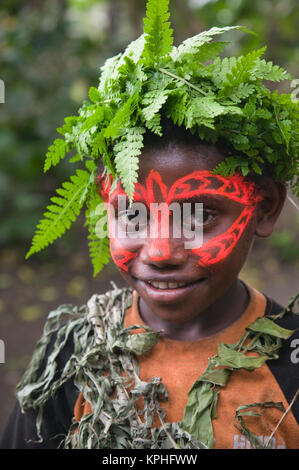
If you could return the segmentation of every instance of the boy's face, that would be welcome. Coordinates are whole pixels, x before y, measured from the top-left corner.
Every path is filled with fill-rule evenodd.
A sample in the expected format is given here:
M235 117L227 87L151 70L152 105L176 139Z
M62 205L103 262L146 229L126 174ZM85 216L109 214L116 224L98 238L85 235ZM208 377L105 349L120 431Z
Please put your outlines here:
M225 157L213 146L176 144L160 149L145 149L140 159L139 177L134 200L143 203L146 207L153 226L152 232L145 226L139 227L140 232L131 237L125 237L116 230L112 235L112 222L110 226L111 254L121 273L130 286L139 293L142 305L149 309L153 315L164 321L175 322L183 322L192 320L210 307L227 292L236 279L245 261L251 245L254 234L254 221L256 205L260 198L252 183L245 182L242 177L224 178L211 174L211 170ZM188 204L191 211L191 221L194 225L195 203L202 203L202 217L199 222L202 233L202 246L186 247L186 233L183 229L181 237L173 236L173 216L169 218L169 237L163 238L163 226L167 221L153 209L152 203L165 203L169 206L173 202L178 203L184 212L183 204ZM124 220L130 227L130 212L119 212L119 196L124 193L119 186L109 197L109 203L114 206L116 221L120 227ZM182 215L182 226L187 222Z

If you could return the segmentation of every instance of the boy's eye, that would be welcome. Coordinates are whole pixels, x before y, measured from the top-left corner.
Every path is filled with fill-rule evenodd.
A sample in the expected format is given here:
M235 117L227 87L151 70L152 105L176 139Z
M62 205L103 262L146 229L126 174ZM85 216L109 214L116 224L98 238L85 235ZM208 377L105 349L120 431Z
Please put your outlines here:
M147 219L147 214L146 217L139 212L141 211L136 210L132 210L128 209L128 210L118 213L118 218L117 216L119 227L127 232L137 232L146 227L147 225L148 220Z
M211 210L201 210L203 211L195 212L193 211L189 214L184 215L183 224L186 227L192 230L201 226L203 227L207 227L214 222L217 216L216 212Z
M207 227L213 223L217 216L216 211L211 209L205 209L195 210L194 207L190 207L189 210L183 210L178 220L172 221L182 227L183 225L188 230L194 231L196 228ZM131 233L135 232L137 233L147 228L151 219L147 211L141 211L129 208L127 210L119 212L117 216L117 220L119 228L122 232Z

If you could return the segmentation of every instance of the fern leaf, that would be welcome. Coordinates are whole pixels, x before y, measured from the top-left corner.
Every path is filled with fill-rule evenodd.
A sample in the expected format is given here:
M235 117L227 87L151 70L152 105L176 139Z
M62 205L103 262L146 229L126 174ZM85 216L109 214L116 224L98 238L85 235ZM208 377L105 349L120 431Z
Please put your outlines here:
M104 238L100 239L94 238L90 233L88 237L89 241L88 243L89 249L89 254L92 262L93 268L93 274L95 278L97 275L109 261L111 257L110 250L110 245L109 238Z
M250 83L241 83L240 85L229 94L228 94L227 98L230 98L233 102L238 103L247 98L254 93L255 89L254 85Z
M173 32L168 21L170 15L168 10L169 6L169 0L148 0L147 4L146 15L144 19L144 24L145 42L143 56L149 65L151 65L171 51L173 42L172 32Z
M76 116L69 116L64 119L65 122L63 126L59 128L56 129L58 133L59 133L64 136L67 136L68 134L72 134L73 130L73 129L80 120L80 117Z
M240 108L232 106L224 106L220 104L212 98L208 97L200 97L192 100L191 106L187 112L189 119L188 124L190 128L195 124L204 125L211 128L214 128L213 124L214 118L221 115L230 114L242 114Z
M222 89L219 96L226 96L234 94L234 90L238 88L240 84L248 81L259 57L265 52L266 48L265 46L264 48L251 52L244 56L239 57L236 61L235 65L231 68L230 72L226 75L226 79L223 83Z
M99 84L98 88L100 93L104 94L107 93L108 87L109 87L109 83L113 80L114 75L121 56L121 52L119 54L113 57L106 60L104 64L101 68L101 75Z
M101 99L101 95L98 89L94 87L90 87L89 90L89 96L90 100L94 103L98 103Z
M219 174L226 177L227 176L233 176L237 170L240 170L245 177L248 174L250 170L249 165L249 161L247 161L237 156L231 156L227 158L223 161L224 162L219 163L216 167L212 172L212 173L217 174Z
M33 254L38 252L52 243L58 238L62 236L75 220L78 215L87 195L87 189L90 182L91 176L89 172L84 170L77 170L76 174L71 177L70 180L62 184L62 188L58 188L56 191L59 197L55 196L50 199L53 204L46 207L48 211L44 214L45 218L41 220L37 227L35 234L33 238L31 247L26 256L26 259Z
M223 50L229 43L230 42L218 41L217 42L207 43L203 44L199 49L197 53L195 54L194 59L198 62L204 63L216 58Z
M234 56L230 58L226 57L222 60L218 57L217 56L214 62L214 68L212 76L213 81L215 85L219 88L221 88L222 84L222 82L224 82L227 75L230 71L235 65L237 60Z
M255 65L251 72L251 76L258 79L267 80L277 82L288 79L292 79L292 76L285 70L276 65L273 65L272 61L268 62L264 60L258 60Z
M125 50L120 60L119 65L123 65L122 64L126 57L130 58L135 64L137 64L143 52L145 43L145 36L143 33L140 37L130 43Z
M104 112L104 108L100 106L96 108L93 114L86 119L80 130L80 133L86 130L89 131L92 127L96 126L104 120L105 113Z
M200 54L200 50L204 44L209 43L213 40L214 36L222 34L228 31L237 29L241 30L245 29L240 26L228 26L230 27L217 28L219 27L214 27L207 31L202 32L192 37L187 39L177 48L173 48L171 55L173 61L178 63L184 60L188 56L193 55ZM214 49L212 45L209 52L215 54L219 53L219 44ZM208 59L204 59L204 56L202 60L210 60ZM220 43L222 45L226 43ZM209 49L207 47L206 51Z
M107 128L105 129L104 134L105 139L114 138L118 135L119 130L127 124L128 125L130 121L131 116L135 110L139 98L139 94L137 93L131 96L130 96L123 106L119 109Z
M146 122L147 121L151 121L155 114L159 112L163 105L166 101L168 97L169 91L167 90L159 90L158 92L154 91L153 91L146 93L142 101L142 105L148 105L142 109L142 114Z
M137 182L139 162L138 156L140 155L143 144L143 134L146 129L138 127L129 128L126 135L122 137L121 141L114 146L116 168L122 182L124 189L128 196L130 201L132 202L136 180Z
M44 172L48 171L50 168L55 166L65 157L66 153L66 144L65 140L61 139L55 139L53 144L50 146L46 155L46 159L44 165Z
M125 64L127 59L131 60L135 64L137 64L143 52L145 40L144 33L139 38L131 42L126 49L123 54L119 54L107 60L101 69L101 76L98 89L100 93L102 93L108 96L115 94L115 84L119 77L120 72ZM138 78L141 80L147 77L142 77L140 73Z
M287 154L289 151L290 140L292 136L292 122L289 120L283 120L281 121L277 120L278 125L283 138L286 144Z
M96 276L109 261L111 256L110 254L109 241L107 230L107 213L105 210L103 201L99 195L95 186L94 190L90 192L90 196L87 201L86 222L89 231L88 238L89 253L93 267L93 275ZM104 229L106 229L105 233L98 228L99 222Z
M146 122L145 125L148 129L157 135L161 136L163 135L162 131L161 120L161 115L158 113L154 115L152 119Z
M167 102L166 109L166 116L172 119L175 125L181 126L184 121L185 115L188 107L189 101L189 96L188 92L187 92L182 89L177 89L169 95Z

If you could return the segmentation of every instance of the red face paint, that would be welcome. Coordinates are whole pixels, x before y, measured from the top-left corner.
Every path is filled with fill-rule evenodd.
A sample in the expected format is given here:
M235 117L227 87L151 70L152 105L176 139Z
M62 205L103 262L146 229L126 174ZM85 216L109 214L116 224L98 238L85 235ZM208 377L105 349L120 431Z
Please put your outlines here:
M147 240L149 255L153 261L167 260L169 253L169 239L161 237L161 227L163 227L163 217L160 212L151 210L151 204L162 200L169 205L173 202L208 195L225 197L238 203L244 207L240 215L226 231L205 243L199 248L190 249L198 258L198 264L207 267L211 266L224 260L230 253L236 245L252 217L258 202L262 200L262 196L253 182L246 181L241 175L235 175L231 177L225 177L218 175L214 175L209 171L197 171L176 180L169 190L162 180L161 176L156 170L151 170L146 180L145 187L138 182L135 187L134 202L140 201L145 203L151 212L152 219L154 223L154 230L155 238ZM111 237L110 244L112 257L115 263L122 269L128 271L127 263L138 255L137 253L129 251L123 247L119 240ZM106 188L101 192L107 201L112 196L125 195L120 183L109 197L112 180L110 177Z

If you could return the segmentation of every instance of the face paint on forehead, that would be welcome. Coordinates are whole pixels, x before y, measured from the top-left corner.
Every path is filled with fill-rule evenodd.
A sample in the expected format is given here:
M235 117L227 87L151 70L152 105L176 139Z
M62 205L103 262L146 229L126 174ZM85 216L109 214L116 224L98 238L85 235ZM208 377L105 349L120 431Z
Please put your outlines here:
M231 177L225 177L213 174L209 171L196 171L178 179L174 182L169 191L161 176L156 170L150 170L145 185L139 183L135 184L134 202L141 201L145 203L151 211L150 204L158 201L166 202L168 205L175 201L184 200L197 196L209 195L228 198L240 204L245 207L235 222L223 233L208 241L199 248L190 249L198 258L198 265L209 267L224 260L232 251L248 225L255 211L257 203L263 199L262 195L253 182L246 181L244 177L238 174ZM169 255L169 239L157 236L164 220L159 220L157 214L152 212L156 237L148 243L149 255L154 261L167 259ZM110 245L113 260L121 269L128 270L127 263L138 255L125 249L113 239ZM109 195L113 178L110 178L105 189L106 201L115 196L126 195L119 182L115 190Z
M133 198L134 202L143 201L149 206L150 203L156 202L156 195L160 193L163 200L169 204L175 200L190 198L194 196L207 195L213 195L226 197L244 205L250 205L255 204L260 201L262 197L254 182L246 181L244 177L238 174L230 177L224 177L220 175L216 175L209 171L197 171L176 180L171 187L169 191L167 187L164 183L160 174L155 170L151 170L146 180L145 186L136 182L135 189ZM119 181L114 191L110 194L113 181L111 174L103 187L101 187L101 193L104 197L107 200L116 195L126 194L123 189Z

